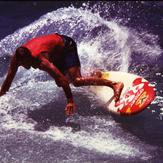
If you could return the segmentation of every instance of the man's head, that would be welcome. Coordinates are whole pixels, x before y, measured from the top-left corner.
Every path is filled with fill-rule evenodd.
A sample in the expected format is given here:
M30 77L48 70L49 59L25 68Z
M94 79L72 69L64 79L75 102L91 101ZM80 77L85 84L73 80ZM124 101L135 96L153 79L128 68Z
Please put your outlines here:
M20 48L17 48L15 55L17 60L19 63L21 65L27 69L29 69L31 66L33 58L30 52L27 48L23 47L18 47Z

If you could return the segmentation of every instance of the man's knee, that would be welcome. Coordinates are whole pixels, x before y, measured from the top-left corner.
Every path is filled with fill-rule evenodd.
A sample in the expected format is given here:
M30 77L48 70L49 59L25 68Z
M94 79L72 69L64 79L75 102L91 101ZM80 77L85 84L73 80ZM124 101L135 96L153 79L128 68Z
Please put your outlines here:
M78 78L75 78L72 82L75 87L79 87L80 86L81 78L77 77Z

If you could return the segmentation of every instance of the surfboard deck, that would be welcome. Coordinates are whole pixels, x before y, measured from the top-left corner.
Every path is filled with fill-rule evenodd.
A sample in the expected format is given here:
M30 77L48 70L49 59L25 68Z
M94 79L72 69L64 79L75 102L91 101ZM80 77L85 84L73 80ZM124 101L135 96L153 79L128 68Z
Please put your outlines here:
M124 72L114 71L104 71L106 72L102 72L102 78L105 79L118 82L119 81L124 83L124 87L121 94L120 99L119 101L115 103L115 101L113 97L114 95L113 89L109 87L103 86L91 86L91 91L93 91L100 99L105 106L106 110L115 114L124 115L133 115L138 113L142 111L147 108L148 105L154 100L155 96L155 90L154 86L147 81L147 80L140 76L133 74Z

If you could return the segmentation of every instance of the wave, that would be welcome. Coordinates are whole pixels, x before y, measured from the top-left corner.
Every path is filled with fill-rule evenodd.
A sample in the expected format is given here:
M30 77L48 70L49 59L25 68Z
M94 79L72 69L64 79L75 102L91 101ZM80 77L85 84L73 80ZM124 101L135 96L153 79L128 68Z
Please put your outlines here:
M90 10L81 8L67 7L69 8L61 8L55 11L47 13L29 25L14 32L13 34L9 35L0 41L1 58L8 56L13 54L16 48L29 39L39 35L54 33L61 33L72 37L77 41L79 56L81 60L83 74L87 74L94 69L113 70L138 73L144 74L138 71L139 63L139 59L148 65L147 59L155 60L153 58L160 56L163 52L158 43L158 36L147 32L148 31L139 32L135 29L120 25L116 20L108 20L100 16L100 13L92 13ZM56 87L53 80L45 73L38 70L31 69L31 71L27 71L21 67L18 72L10 90L7 94L0 98L1 127L20 129L30 132L40 134L32 129L35 123L35 122L28 117L28 111L40 109L47 107L48 104L53 103L52 107L63 107L65 104L63 93ZM147 145L136 138L129 134L128 134L126 139L126 133L120 128L119 124L114 122L111 116L104 120L95 118L91 117L87 120L82 117L83 123L97 124L92 126L96 132L93 133L84 131L76 134L70 133L68 129L63 128L53 127L47 131L45 135L55 140L60 140L68 142L76 146L81 146L88 149L112 155L119 155L123 157L130 157L141 156L143 160L150 158L150 152L154 149L149 145ZM79 93L81 98L76 101L83 110L84 104L79 103L84 97L80 94L85 94L88 99L86 102L88 109L92 109L89 103L95 104L96 100L95 98L90 92L83 89L75 89L74 87L73 92ZM134 55L138 56L137 63L133 69L134 62L135 60ZM4 80L4 76L1 76L0 81ZM110 123L114 123L111 128L109 123ZM143 158L144 154L148 158ZM7 65L7 62L2 62L6 65ZM53 100L59 101L54 103ZM104 130L100 130L102 126ZM149 68L147 73L150 73ZM114 137L116 134L116 141Z

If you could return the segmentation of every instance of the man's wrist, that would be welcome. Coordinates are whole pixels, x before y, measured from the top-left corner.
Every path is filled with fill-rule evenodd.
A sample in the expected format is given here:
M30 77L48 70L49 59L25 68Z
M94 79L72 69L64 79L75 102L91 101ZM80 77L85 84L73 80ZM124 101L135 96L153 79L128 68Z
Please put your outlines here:
M73 98L68 98L67 101L68 103L72 103L73 102Z

